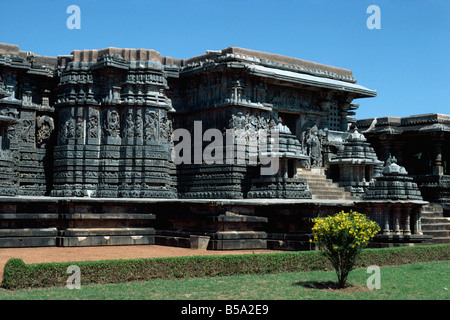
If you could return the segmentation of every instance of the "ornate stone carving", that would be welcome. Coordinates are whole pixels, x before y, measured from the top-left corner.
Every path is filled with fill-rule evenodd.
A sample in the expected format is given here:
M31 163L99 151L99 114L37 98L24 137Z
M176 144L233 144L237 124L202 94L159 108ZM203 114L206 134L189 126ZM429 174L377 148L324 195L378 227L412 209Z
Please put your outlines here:
M45 145L49 140L54 129L54 123L53 118L45 115L43 116L38 116L36 120L37 126L37 132L36 136L37 142L38 147L41 147Z
M13 141L17 139L17 131L16 129L17 125L12 125L8 127L6 135L7 139L7 143L8 145L7 149L9 149L11 141Z
M34 137L33 124L34 126L33 120L27 119L26 119L22 121L22 125L20 137L22 142L25 143L30 143L34 142Z
M120 117L118 111L114 109L109 109L107 112L106 118L103 127L105 134L105 136L116 137L120 137Z
M311 161L312 168L313 167L320 167L322 162L321 148L321 144L317 131L314 131L307 140L308 147L310 151Z
M94 139L98 138L98 114L91 114L89 117L89 119L87 125L87 132L88 138L90 138Z
M84 139L84 121L83 117L79 116L77 117L76 118L76 138L79 139Z
M64 140L69 139L73 139L75 138L76 130L76 122L74 118L70 117L62 124L60 131L60 138Z
M145 113L144 128L144 140L147 141L152 140L156 140L156 125L157 117L156 112L150 109L146 109Z
M172 134L171 122L167 117L166 113L165 112L161 112L160 114L159 127L159 139L165 142L166 141L168 142Z
M12 108L7 107L5 108L1 108L0 111L0 116L3 116L11 118L12 120L14 119L18 119L19 117L19 112L16 110L18 109Z
M322 132L317 129L317 126L313 126L312 128L308 129L302 134L303 138L302 145L303 143L303 150L310 158L310 163L311 167L322 167Z
M136 113L135 126L135 131L134 133L136 138L143 138L143 130L144 124L142 114L142 109L138 109Z
M262 116L256 116L248 113L244 116L241 111L237 113L232 115L229 124L229 128L235 129L250 130L269 129L269 124L268 119Z
M134 122L132 109L128 109L124 120L123 133L123 137L131 139L134 138L135 132L135 124Z

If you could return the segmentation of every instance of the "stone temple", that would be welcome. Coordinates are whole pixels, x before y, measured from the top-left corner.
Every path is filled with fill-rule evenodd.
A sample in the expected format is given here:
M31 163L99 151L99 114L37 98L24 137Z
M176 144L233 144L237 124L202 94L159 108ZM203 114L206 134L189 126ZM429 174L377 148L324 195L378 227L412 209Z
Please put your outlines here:
M211 250L254 249L309 250L311 233L311 218L344 210L358 210L380 224L382 230L373 243L375 247L449 242L450 218L450 115L430 114L399 118L355 119L356 99L376 97L377 92L359 85L350 70L279 55L232 47L187 59L164 57L155 50L107 48L99 50L74 50L71 54L54 57L40 56L10 44L0 45L0 247L129 245L134 244L151 245L192 246L202 239ZM267 175L268 166L276 163L276 169Z

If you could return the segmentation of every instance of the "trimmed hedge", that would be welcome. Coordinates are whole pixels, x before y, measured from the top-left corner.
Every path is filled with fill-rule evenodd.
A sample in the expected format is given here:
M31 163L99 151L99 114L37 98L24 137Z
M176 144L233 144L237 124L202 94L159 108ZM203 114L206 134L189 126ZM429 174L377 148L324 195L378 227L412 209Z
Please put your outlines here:
M132 281L148 281L154 279L168 279L192 277L207 277L249 274L259 274L321 270L333 270L332 266L320 251L299 251L295 252L210 256L198 256L144 259L112 260L53 263L26 264L20 259L12 258L5 265L3 279L1 286L6 289L59 286L65 286L68 278L67 268L71 265L77 265L80 269L82 285L93 284L117 283ZM450 244L438 245L373 249L364 249L355 264L355 268L363 268L371 265L388 266L424 262L450 260Z

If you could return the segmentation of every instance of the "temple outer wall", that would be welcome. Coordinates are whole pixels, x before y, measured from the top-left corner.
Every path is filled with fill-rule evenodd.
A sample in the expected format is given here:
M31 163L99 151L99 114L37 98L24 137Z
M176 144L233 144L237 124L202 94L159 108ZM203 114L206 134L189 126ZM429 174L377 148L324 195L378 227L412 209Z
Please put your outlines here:
M395 157L400 165L405 167L409 174L418 185L424 200L443 205L450 213L450 149L446 146L450 145L450 115L432 113L401 118L397 117L384 117L358 120L356 124L359 130L367 139L375 150L379 159L385 161L391 156Z
M397 211L395 204L388 207L372 202L342 200L338 201L320 200L247 199L239 200L129 199L105 199L33 197L27 198L3 197L0 206L1 227L0 232L0 247L87 246L152 244L185 247L190 247L191 235L209 237L208 249L217 250L260 249L289 250L312 250L311 237L312 218L329 215L341 211L358 210L381 224L381 229L385 227L383 214L391 221L389 230L380 232L371 245L378 247L412 245L428 239L420 233L420 208L423 204L418 202L411 205L406 202L400 205L406 210Z

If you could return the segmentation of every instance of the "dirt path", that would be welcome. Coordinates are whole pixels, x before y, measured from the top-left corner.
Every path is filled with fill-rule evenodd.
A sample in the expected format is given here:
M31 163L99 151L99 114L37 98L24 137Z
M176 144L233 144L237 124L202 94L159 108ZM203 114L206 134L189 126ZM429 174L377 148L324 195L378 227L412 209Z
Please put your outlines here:
M49 247L27 248L4 248L0 249L0 282L2 278L4 265L11 258L20 258L26 263L58 262L102 260L115 259L152 258L161 257L183 256L204 255L214 255L245 254L260 253L277 252L272 250L240 250L224 251L196 250L185 248L174 247L154 245L138 245L136 246L119 246L85 247Z

